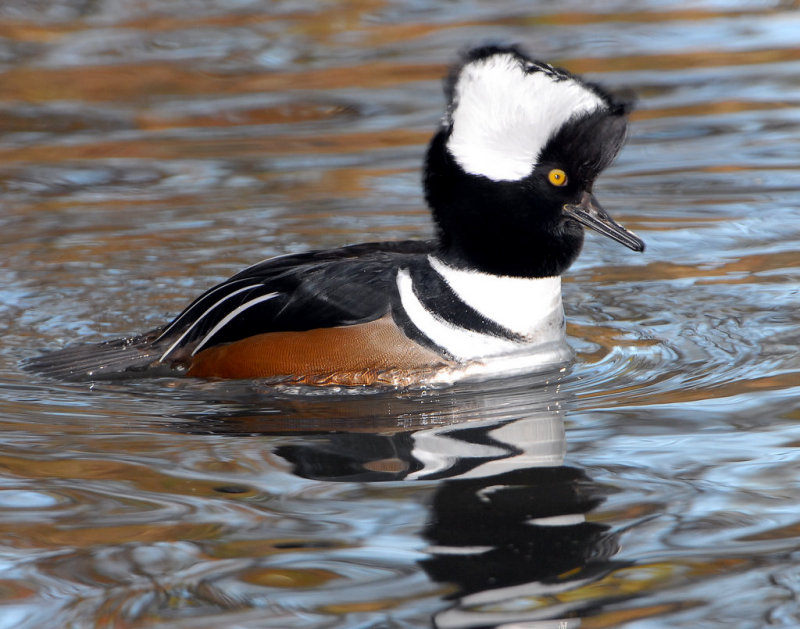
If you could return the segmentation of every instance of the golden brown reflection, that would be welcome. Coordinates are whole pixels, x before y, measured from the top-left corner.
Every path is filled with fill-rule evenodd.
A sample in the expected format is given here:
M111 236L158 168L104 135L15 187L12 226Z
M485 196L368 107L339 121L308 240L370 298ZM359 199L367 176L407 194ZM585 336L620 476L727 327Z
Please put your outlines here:
M602 612L596 615L581 619L580 627L587 629L601 629L619 627L626 623L638 620L666 616L670 614L702 605L701 601L682 601L680 602L666 603L637 606L620 610Z
M684 388L659 390L658 385L670 381L682 373L666 369L661 375L652 377L644 384L638 384L621 387L608 387L601 391L589 392L580 394L581 398L588 401L583 407L590 408L624 406L628 405L638 398L646 401L648 405L669 404L677 404L714 399L732 398L748 393L780 391L796 386L798 379L798 372L754 377L750 378L739 375L725 382L706 381L699 383L687 381ZM598 404L591 404L592 399L598 400ZM730 403L735 407L735 402Z
M375 0L349 0L328 5L318 4L313 13L301 12L273 15L267 12L246 12L216 15L187 15L175 16L155 14L119 21L116 27L151 32L164 32L195 28L225 28L250 27L279 21L290 24L293 31L314 37L317 41L325 41L343 31L361 33L364 46L390 42L411 41L436 30L483 26L546 25L576 25L614 23L667 23L671 21L711 21L722 18L736 18L759 17L766 13L763 9L742 9L718 11L707 8L680 8L663 10L612 12L563 11L525 16L499 17L491 16L478 20L464 20L455 15L453 21L437 24L408 22L399 24L368 19L386 7L386 2ZM0 35L12 40L26 42L50 42L63 36L87 28L83 22L72 22L42 25L36 23L6 19L0 26Z
M113 460L81 458L49 459L30 459L5 455L0 457L0 463L7 472L21 477L41 479L54 479L118 481L134 484L138 490L144 492L152 492L156 495L163 493L188 496L218 497L219 481L184 478L168 475L150 466ZM211 467L213 472L230 472L238 468L240 464L234 461L221 461ZM108 443L108 448L114 451L114 443ZM234 494L226 497L235 500L238 496Z
M796 523L786 526L776 527L764 532L743 536L739 539L743 541L764 541L780 539L797 538L800 534L800 524Z
M332 540L324 544L318 541L310 543L307 538L262 538L247 540L222 540L210 549L211 556L220 559L246 557L265 557L290 553L303 552L310 548L321 548L340 549L353 547L338 541Z
M764 277L757 277L759 273L766 273L792 268L796 263L799 254L794 251L777 252L743 255L724 261L709 261L709 265L683 264L660 260L638 267L610 266L594 268L589 275L581 278L581 282L588 280L597 283L696 278L706 278L698 284L713 284L770 283L780 282L781 278L772 273ZM723 277L730 274L736 277Z
M310 90L331 90L356 87L384 88L412 81L438 80L446 69L447 65L393 64L374 62L353 67L272 74L233 75L229 76L172 65L139 63L120 66L94 66L75 68L16 68L7 72L0 87L0 99L36 103L59 100L88 102L119 102L127 104L146 102L157 96L184 97L210 95L216 96L253 93L287 92L300 88Z
M556 595L557 601L601 600L607 597L632 596L638 593L645 593L662 588L673 582L731 573L749 567L750 563L739 559L713 558L698 561L681 560L658 563L642 563L632 567L617 569L599 581ZM624 610L621 614L607 613L588 619L591 623L582 623L581 626L611 626L606 623L613 619L617 622L663 614L665 610L659 605ZM692 603L684 601L681 606ZM541 601L542 605L550 601Z
M91 523L85 526L70 526L46 524L26 523L24 541L19 540L19 526L0 525L0 537L5 545L15 549L30 548L90 548L105 544L112 544L175 542L186 540L215 540L226 533L225 527L218 524L196 523L184 521L173 523L147 522L139 524L99 526Z
M418 145L427 141L429 133L399 129L356 133L341 133L333 135L317 134L306 136L286 136L219 138L190 138L172 139L167 143L161 138L139 138L127 141L81 144L73 146L38 145L23 147L0 147L0 157L7 161L54 162L65 160L124 158L170 160L213 156L226 157L234 155L240 158L274 155L344 153Z
M731 66L745 66L788 62L800 60L800 48L782 48L733 51L703 50L694 50L690 52L672 53L662 53L655 55L638 55L634 57L624 57L593 59L570 59L568 63L571 70L580 73L593 73L613 71L676 70L691 68L709 68Z
M640 109L634 111L631 116L632 121L658 119L673 117L689 117L719 116L741 112L785 110L796 108L796 104L783 101L755 101L724 100L720 101L704 102L700 104L656 108ZM720 172L706 169L702 172ZM730 166L729 168L733 169L738 167ZM745 168L749 169L756 165ZM739 169L746 169L740 166Z
M378 611L387 611L392 609L398 605L402 600L390 599L377 600L366 602L352 602L337 604L327 605L323 607L322 611L338 615L357 613L373 612Z
M348 107L299 102L292 102L277 106L254 108L237 108L233 111L218 111L204 115L167 115L154 111L146 111L137 118L137 126L142 129L155 130L183 127L206 127L297 123L326 120L353 112Z
M265 568L246 571L240 574L239 579L244 582L263 587L282 588L310 588L323 586L331 581L343 578L342 576L327 570L317 569L269 569Z

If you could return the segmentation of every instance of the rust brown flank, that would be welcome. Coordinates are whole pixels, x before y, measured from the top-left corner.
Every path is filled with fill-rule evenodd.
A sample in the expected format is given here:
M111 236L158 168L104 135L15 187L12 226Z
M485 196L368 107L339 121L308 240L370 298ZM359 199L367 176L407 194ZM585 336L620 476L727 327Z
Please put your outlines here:
M284 381L309 384L352 385L381 383L394 384L404 381L411 375L451 365L446 359L412 341L397 326L389 314L368 323L302 331L264 333L201 351L191 361L187 375L197 377L242 378L276 378Z

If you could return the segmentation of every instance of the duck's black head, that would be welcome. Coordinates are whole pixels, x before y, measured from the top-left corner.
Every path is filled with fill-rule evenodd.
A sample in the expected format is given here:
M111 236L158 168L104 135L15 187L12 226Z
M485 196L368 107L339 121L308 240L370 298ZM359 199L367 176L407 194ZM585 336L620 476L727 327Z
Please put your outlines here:
M494 274L536 277L559 275L575 260L582 246L584 224L639 252L644 249L644 242L609 218L592 196L592 186L599 173L613 161L626 136L628 107L598 86L543 63L531 59L515 47L485 47L470 51L445 84L449 105L441 128L429 145L424 181L426 196L437 224L442 256L449 263Z

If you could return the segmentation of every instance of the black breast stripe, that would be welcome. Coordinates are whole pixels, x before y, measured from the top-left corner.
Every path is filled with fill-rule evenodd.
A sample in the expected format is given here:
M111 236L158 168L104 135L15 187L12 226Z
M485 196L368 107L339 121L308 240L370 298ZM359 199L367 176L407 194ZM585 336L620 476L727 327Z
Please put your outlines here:
M454 326L481 333L515 341L524 341L525 337L484 316L460 298L441 275L433 269L427 258L424 263L409 268L414 293L427 310Z
M403 266L408 270L414 292L424 307L438 317L454 326L480 333L518 341L525 341L524 337L487 318L459 298L443 277L432 268L426 257ZM452 354L422 332L413 322L404 310L396 281L391 289L391 306L392 316L397 325L410 339L448 359L455 359Z

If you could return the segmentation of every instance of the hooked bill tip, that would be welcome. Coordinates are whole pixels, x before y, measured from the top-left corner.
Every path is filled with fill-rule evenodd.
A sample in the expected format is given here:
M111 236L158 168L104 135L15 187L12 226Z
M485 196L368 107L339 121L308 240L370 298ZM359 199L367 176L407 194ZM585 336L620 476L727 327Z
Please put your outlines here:
M615 241L636 252L643 252L645 248L645 243L638 235L614 221L596 201L591 194L586 193L580 205L564 205L563 210L566 215L574 219L583 225Z

